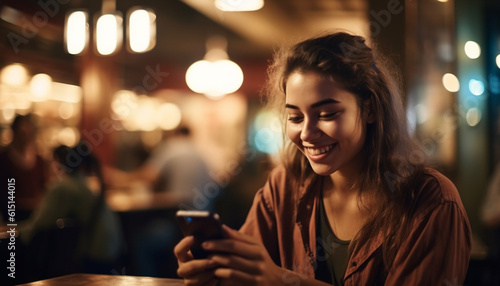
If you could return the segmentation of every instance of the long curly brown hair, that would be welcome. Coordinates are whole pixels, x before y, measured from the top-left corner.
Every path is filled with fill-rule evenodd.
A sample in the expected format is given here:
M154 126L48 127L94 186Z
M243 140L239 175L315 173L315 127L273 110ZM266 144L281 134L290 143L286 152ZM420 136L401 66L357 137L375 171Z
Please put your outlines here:
M408 224L416 207L414 197L417 183L422 175L425 158L424 153L412 140L408 132L402 95L398 84L400 80L397 73L389 73L389 62L385 60L366 44L363 37L340 32L305 40L275 53L274 60L268 69L269 77L264 94L268 104L277 108L282 116L283 125L286 129L285 98L287 80L291 73L309 71L317 72L342 84L344 89L356 95L358 105L362 113L364 108L369 108L375 119L374 123L368 124L366 140L363 151L365 158L360 175L352 187L360 192L359 203L366 206L361 199L361 194L369 190L376 190L375 203L370 205L369 210L370 216L351 244L351 250L357 245L363 245L376 233L382 230L387 238L383 246L384 263L388 270L391 266L397 250L408 230ZM287 139L282 154L283 163L297 187L310 177L319 177L313 172L307 158Z

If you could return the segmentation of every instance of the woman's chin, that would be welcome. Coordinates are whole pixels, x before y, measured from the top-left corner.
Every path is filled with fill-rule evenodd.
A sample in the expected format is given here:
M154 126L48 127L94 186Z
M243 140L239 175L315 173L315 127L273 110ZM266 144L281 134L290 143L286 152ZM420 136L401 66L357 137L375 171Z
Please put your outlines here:
M315 164L311 164L312 169L317 175L324 176L328 176L334 173L336 170L330 166L327 166Z

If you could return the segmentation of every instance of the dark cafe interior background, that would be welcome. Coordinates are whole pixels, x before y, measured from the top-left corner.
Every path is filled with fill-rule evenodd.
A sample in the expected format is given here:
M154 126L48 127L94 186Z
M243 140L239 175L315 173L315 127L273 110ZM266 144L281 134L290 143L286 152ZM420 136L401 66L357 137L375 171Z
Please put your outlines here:
M500 2L495 0L465 1L443 0L354 0L273 1L187 0L156 1L150 0L38 0L1 0L0 8L0 150L6 149L13 140L12 122L17 115L31 114L35 124L32 140L37 153L46 163L47 185L61 173L53 164L53 149L60 145L74 146L84 140L102 164L105 177L112 173L133 174L157 155L163 143L172 141L180 128L187 128L194 148L202 159L212 180L210 186L193 195L199 206L210 200L224 222L236 228L242 224L255 192L264 184L267 173L277 161L279 148L283 142L282 131L278 115L263 105L259 96L266 79L266 70L273 52L280 43L289 43L321 32L342 29L363 35L391 60L400 73L411 134L422 144L429 162L456 183L470 220L474 236L473 255L467 281L487 281L488 259L500 246L492 237L500 227L487 224L483 218L483 209L500 154ZM174 278L176 265L169 246L161 245L152 252L165 253L165 259L142 256L141 241L155 237L157 231L176 221L160 221L147 227L145 222L162 216L169 217L180 204L168 205L157 189L158 181L138 176L126 185L108 181L105 202L118 216L127 251L121 260L107 274L147 275ZM138 261L160 262L164 270L150 272L142 269ZM4 242L9 241L2 237L2 262L8 258ZM7 191L7 182L0 182L2 197ZM180 239L178 234L167 239ZM15 178L17 182L31 178ZM151 236L140 236L148 231Z

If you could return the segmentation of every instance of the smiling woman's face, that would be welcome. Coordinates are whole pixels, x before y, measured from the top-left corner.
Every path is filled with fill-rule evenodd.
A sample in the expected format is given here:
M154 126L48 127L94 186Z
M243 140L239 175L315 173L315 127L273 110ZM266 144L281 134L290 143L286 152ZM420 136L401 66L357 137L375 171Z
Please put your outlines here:
M320 175L330 175L337 171L350 171L357 170L362 159L361 152L366 139L367 111L362 114L356 99L356 95L343 89L335 82L316 72L307 71L305 72L294 72L289 76L286 86L287 135L290 139L308 159L314 172Z

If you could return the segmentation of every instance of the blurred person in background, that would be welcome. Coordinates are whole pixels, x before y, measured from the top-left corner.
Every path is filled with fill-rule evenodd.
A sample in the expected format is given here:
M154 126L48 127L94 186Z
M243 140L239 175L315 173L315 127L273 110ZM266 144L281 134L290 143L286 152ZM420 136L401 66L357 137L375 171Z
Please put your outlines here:
M124 248L121 226L118 216L107 206L105 199L105 185L99 161L91 152L91 148L84 143L79 143L76 147L72 148L63 145L56 148L53 153L55 168L59 169L59 180L51 185L43 201L22 228L20 234L21 239L27 247L28 251L33 263L32 271L40 270L39 276L46 273L57 273L58 269L52 269L56 267L65 267L69 264L75 264L70 267L74 271L109 274L123 254ZM77 233L72 237L66 237L75 241L59 241L63 244L69 244L75 252L67 257L72 260L64 261L50 261L57 258L56 254L46 250L59 251L66 251L62 245L44 245L41 241L47 244L55 243L52 235L48 241L44 240L44 236L52 232L56 235L61 232L61 228L77 228Z
M193 141L191 132L188 127L182 126L172 132L161 142L154 148L146 162L134 171L127 172L108 167L105 168L106 178L112 186L128 186L135 182L141 182L147 184L150 189L154 194L154 201L159 207L201 209L209 210L213 209L215 198L202 194L213 181L210 175L209 170L206 164L200 155Z
M39 204L44 196L48 175L47 169L48 165L37 152L35 145L36 126L33 121L33 115L29 114L27 115L17 115L11 125L13 136L12 142L0 154L0 182L5 182L9 179L15 179L15 204L16 208L15 213L15 221L20 221L28 218L31 213ZM3 188L0 198L0 210L4 221L8 220L7 213L7 188Z
M126 172L112 168L106 168L106 177L109 178L109 183L114 186L129 186L136 182L148 184L151 195L148 206L142 206L154 211L163 210L162 215L154 215L143 221L133 235L132 250L136 258L137 275L157 277L175 276L176 259L173 255L173 247L182 235L175 219L175 211L180 208L185 209L213 210L219 191L210 176L209 170L205 162L200 155L193 141L190 129L184 125L174 130L161 142L154 148L146 162L134 171ZM168 270L175 271L168 274ZM130 192L134 192L133 188Z

